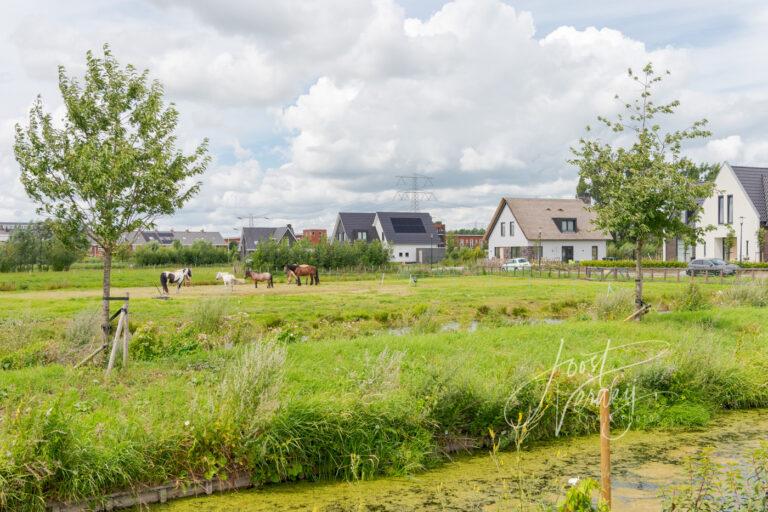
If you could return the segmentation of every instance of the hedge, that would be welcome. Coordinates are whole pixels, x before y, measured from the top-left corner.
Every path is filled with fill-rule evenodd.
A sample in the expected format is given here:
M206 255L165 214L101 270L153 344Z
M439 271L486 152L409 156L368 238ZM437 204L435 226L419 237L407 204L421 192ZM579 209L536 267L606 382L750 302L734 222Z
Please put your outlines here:
M637 263L633 260L583 260L579 262L581 266L598 267L612 268L617 267L624 268L629 267L634 268ZM687 262L652 260L643 260L642 263L643 268L683 268L687 267Z

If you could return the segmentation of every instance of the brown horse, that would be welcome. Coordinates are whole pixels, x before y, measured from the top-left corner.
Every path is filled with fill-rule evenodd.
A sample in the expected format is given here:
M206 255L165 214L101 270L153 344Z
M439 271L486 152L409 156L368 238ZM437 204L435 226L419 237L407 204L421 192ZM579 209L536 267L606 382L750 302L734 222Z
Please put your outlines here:
M256 289L258 286L258 282L267 282L267 288L273 288L274 286L272 274L267 272L260 273L254 272L250 270L245 270L245 277L253 280Z
M306 264L299 265L293 264L287 264L284 268L288 280L292 276L296 277L297 285L301 286L301 276L309 276L309 285L319 285L319 274L317 268L314 266Z

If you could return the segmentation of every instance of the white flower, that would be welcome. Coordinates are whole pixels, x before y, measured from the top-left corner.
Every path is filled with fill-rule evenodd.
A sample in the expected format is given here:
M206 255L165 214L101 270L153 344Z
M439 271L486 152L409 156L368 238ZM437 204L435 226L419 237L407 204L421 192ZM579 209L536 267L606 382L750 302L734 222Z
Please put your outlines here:
M187 420L184 422L184 426L187 427L189 426L191 422L189 421L191 420Z
M581 480L577 477L573 477L568 480L568 485L572 487L576 486L579 482Z

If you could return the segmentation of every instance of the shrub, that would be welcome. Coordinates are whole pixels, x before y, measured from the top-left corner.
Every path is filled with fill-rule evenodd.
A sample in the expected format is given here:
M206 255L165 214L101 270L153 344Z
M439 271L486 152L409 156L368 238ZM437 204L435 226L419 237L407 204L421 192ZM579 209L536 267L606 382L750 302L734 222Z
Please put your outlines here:
M399 386L401 366L403 360L405 356L405 352L401 351L391 351L385 347L374 360L366 351L364 365L364 370L361 375L353 372L352 378L358 381L357 385L362 395L369 398L383 395L395 389Z
M690 283L683 292L676 297L674 301L676 308L681 311L697 311L706 309L710 306L708 300L702 292L700 287L695 283Z
M286 348L275 342L251 343L234 362L226 369L218 391L218 409L220 420L224 423L234 424L247 431L264 422L268 416L278 408L278 393L282 384L283 373L286 357Z
M735 304L759 307L764 307L768 305L768 286L760 280L746 280L748 281L737 282L722 292L721 296L722 300Z
M102 334L100 313L97 311L82 311L74 316L67 326L64 332L64 341L72 346L82 346L90 343Z
M612 320L621 319L627 316L632 312L634 304L634 293L630 290L624 289L601 295L596 298L594 305L595 314L598 319L607 320Z
M633 260L582 260L578 263L582 266L614 268L612 267L627 268L634 268L637 263ZM687 262L653 260L643 260L642 262L643 268L687 268Z
M222 325L227 315L228 309L228 302L223 299L208 299L197 302L192 312L193 318L193 324L196 329L201 332L211 334L216 332Z

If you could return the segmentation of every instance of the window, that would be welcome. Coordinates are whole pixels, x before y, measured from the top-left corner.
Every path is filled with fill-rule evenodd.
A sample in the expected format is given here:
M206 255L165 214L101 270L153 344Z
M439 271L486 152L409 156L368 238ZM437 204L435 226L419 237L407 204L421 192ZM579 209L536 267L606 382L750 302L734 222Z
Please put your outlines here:
M597 245L593 245L591 249L592 256L592 260L598 260L598 247Z
M724 196L720 195L722 196L718 196L718 224L724 224Z
M500 225L500 236L502 237L506 236L505 229L505 222L501 222Z
M749 240L746 240L745 243L746 245L745 250L745 254L743 257L744 259L749 260Z
M409 253L407 251L405 254L406 259L407 258L409 257Z
M554 219L557 226L560 231L564 233L569 232L576 232L576 219Z
M403 258L401 257L403 257L403 253L401 252L399 252L399 257Z
M509 224L509 236L514 236L515 232L514 231L514 226L515 226L514 222L510 221Z
M728 195L727 198L727 223L729 224L733 224L733 195Z
M500 258L501 256L501 247L495 247L494 250L494 254L496 258Z
M358 240L367 241L367 234L369 234L365 231L357 231L356 235L356 239Z

